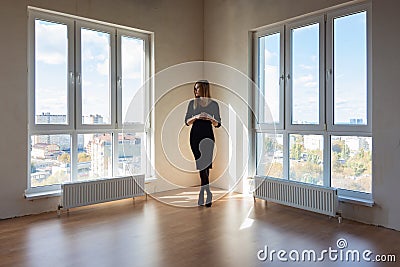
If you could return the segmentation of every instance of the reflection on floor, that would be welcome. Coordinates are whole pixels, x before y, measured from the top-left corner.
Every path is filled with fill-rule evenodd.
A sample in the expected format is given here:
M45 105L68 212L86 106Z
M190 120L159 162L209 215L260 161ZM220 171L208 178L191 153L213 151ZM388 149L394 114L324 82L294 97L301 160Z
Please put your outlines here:
M166 204L179 207L194 207L198 205L198 201L200 188L199 186L195 187L189 187L177 190L173 190L152 194L150 196ZM229 193L227 190L219 189L220 188L211 187L213 202L214 203L218 201ZM208 195L205 191L204 196L205 201Z

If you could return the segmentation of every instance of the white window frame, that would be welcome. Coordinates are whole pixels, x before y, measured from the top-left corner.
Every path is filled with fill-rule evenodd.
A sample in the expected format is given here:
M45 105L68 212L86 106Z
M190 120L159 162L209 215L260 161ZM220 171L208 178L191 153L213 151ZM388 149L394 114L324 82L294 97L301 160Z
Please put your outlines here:
M329 146L327 152L331 153L331 136L357 136L372 137L372 48L372 40L371 36L372 32L372 12L371 3L363 3L332 11L327 14L326 36L327 40L326 45L326 73L327 101L327 114L326 118L327 122L327 131L329 135ZM334 116L333 103L334 99L333 76L333 66L334 62L333 47L333 22L334 18L340 17L362 12L366 11L367 20L366 18L367 50L367 125L334 125ZM372 182L371 189L371 193L369 193L338 188L338 195L347 198L364 199L370 201L373 199L374 188ZM330 167L327 171L331 171Z
M327 14L327 21L326 34L327 38L326 53L326 76L327 98L331 101L327 101L327 127L328 131L337 132L347 132L368 133L372 133L372 61L372 43L371 32L372 34L371 8L371 4L361 4L334 11ZM334 50L333 43L334 39L333 34L333 21L335 18L363 12L366 11L367 19L367 62L367 125L353 125L349 124L345 125L334 125L334 88L333 82L334 60Z
M137 32L133 32L121 29L117 29L117 63L118 61L117 70L117 129L125 129L131 131L145 131L145 125L146 117L143 124L127 124L123 123L122 118L122 80L123 78L122 73L122 69L121 62L122 64L121 55L121 38L124 36L144 40L144 47L145 51L150 51L149 44L149 35ZM150 53L145 53L144 64L145 64L144 69L143 86L145 87L140 89L146 90L144 95L146 103L150 103L150 96L151 98L150 89L150 84L148 78L146 78L150 76ZM149 104L145 108L144 114L150 114Z
M372 182L371 187L371 193L364 192L360 191L356 191L347 189L338 188L338 195L341 197L359 199L367 200L368 201L372 201L373 199L374 188ZM331 140L332 136L351 136L368 137L372 137L372 134L368 133L356 132L358 133L346 131L339 132L341 131L333 132L329 131L327 132L329 139L327 140L329 143L326 151L329 155L329 169L325 170L330 173L328 174L330 178L331 171L331 157L330 159L331 151ZM374 150L373 139L372 140L372 151ZM329 180L329 186L331 186L331 179L330 179ZM372 163L374 160L372 157ZM373 175L372 178L373 180ZM373 153L372 156L373 157Z
M259 98L265 96L261 94L261 86L257 87L255 98L254 100L258 123L256 120L256 122L261 130L269 130L273 129L280 130L284 129L284 123L285 119L284 114L284 100L285 88L283 80L285 71L284 54L284 25L280 26L267 28L254 34L255 42L255 47L254 51L256 60L254 62L254 67L256 80L256 84L265 74L259 72L259 67L264 60L263 58L261 62L259 62L259 51L263 48L259 47L259 42L260 38L278 33L279 33L280 37L280 63L279 72L280 76L279 91L279 108L280 106L279 115L279 123L272 123L260 122L260 112L264 112L264 109L261 110Z
M66 131L74 129L75 110L74 109L74 96L75 92L74 85L74 75L75 71L74 64L74 51L75 51L73 38L74 24L71 20L51 14L30 10L28 17L28 92L28 107L29 115L28 113L29 124L28 126L31 134L43 132L49 132L61 130ZM68 82L68 108L67 112L68 122L67 124L36 124L35 95L35 19L67 25L68 41L68 75L69 73Z
M26 195L31 194L36 194L46 192L58 191L62 188L60 184L53 184L44 186L32 187L31 184L31 137L35 135L70 135L70 156L71 164L70 166L71 180L73 180L72 177L73 171L72 164L74 164L73 159L72 147L74 135L70 130L65 131L61 130L47 131L42 130L40 131L29 132L27 145L28 143L28 152L27 181L27 188L25 192Z
M37 187L31 187L31 180L31 135L46 135L61 134L70 135L70 155L71 181L75 181L77 176L78 138L78 134L108 133L113 135L112 153L113 167L113 177L118 176L118 133L124 133L125 127L127 132L138 133L143 133L142 145L152 160L154 156L152 149L152 118L145 118L145 123L132 127L121 124L121 102L118 98L121 92L117 87L117 73L120 68L117 64L120 60L120 43L117 39L121 34L143 39L145 44L145 71L144 75L145 97L146 104L144 112L148 115L151 108L153 86L150 77L152 71L151 46L151 33L102 22L40 9L28 6L28 119L28 123L27 184L26 195L37 194L47 194L61 189L61 184L55 184ZM68 25L68 31L68 124L36 124L35 117L35 19ZM77 84L81 72L80 27L110 33L110 82L111 120L110 124L91 125L82 123L82 104L81 84ZM151 176L152 169L147 158L142 158L142 168L147 176Z
M282 129L277 125L276 130L272 127L267 127L261 123L254 119L254 134L266 133L273 134L283 134L283 141L284 145L283 152L283 179L289 180L290 162L289 134L316 135L322 135L323 139L323 185L331 187L331 136L349 136L372 137L372 81L371 26L371 2L359 4L351 5L335 9L331 8L327 10L316 13L310 16L303 16L298 19L292 19L256 30L253 34L253 68L254 80L257 85L259 81L258 64L259 50L258 43L259 37L275 31L280 27L284 27L285 37L283 41L285 52L284 56L285 62L285 77L284 104L283 108L285 113L284 126ZM332 26L333 18L359 13L363 11L367 11L367 112L367 125L333 125L333 88L331 71L333 68L333 36ZM319 98L320 102L319 119L319 125L295 125L291 124L291 109L292 105L291 85L292 79L288 79L287 75L292 73L291 68L291 29L312 24L317 22L320 23L320 39ZM374 189L372 184L371 193L369 193L338 188L339 197L343 198L359 200L368 204L373 203L373 197ZM256 115L260 113L259 100L259 92L255 91L253 97L253 103ZM257 155L257 139L255 135L254 155ZM372 152L374 146L372 141ZM256 156L256 164L258 160Z
M76 89L76 129L81 129L85 130L92 129L112 129L116 128L116 53L115 49L116 45L115 34L115 29L107 26L81 21L76 21L76 31L75 38L76 48L75 52L76 56L76 73L75 77ZM110 124L83 124L82 119L82 73L81 36L81 28L86 29L107 33L110 35L110 91Z
M287 88L286 93L287 93L285 109L286 119L286 129L296 131L316 131L324 129L325 111L325 105L324 101L325 97L324 68L324 46L325 34L324 30L325 26L324 20L324 16L321 15L316 17L311 17L286 24L285 28L286 32L285 40L287 44L285 48L286 55L285 64L285 80L286 80L285 84ZM318 23L319 25L319 95L319 123L317 124L306 125L302 124L292 124L292 109L293 93L292 95L293 81L292 46L293 42L292 37L292 30Z

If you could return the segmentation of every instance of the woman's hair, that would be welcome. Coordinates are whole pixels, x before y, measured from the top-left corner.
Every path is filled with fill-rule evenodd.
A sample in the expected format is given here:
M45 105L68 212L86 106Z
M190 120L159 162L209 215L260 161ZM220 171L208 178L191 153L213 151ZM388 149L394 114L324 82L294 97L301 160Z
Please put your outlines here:
M210 98L211 97L210 93L210 89L209 82L206 80L198 80L194 85L194 90L196 87L196 85L199 85L199 91L198 93L200 97L206 97Z
M194 90L196 90L196 84L199 87L198 94L201 98L205 98L202 102L203 106L204 106L208 105L209 101L209 98L211 98L210 90L210 86L208 81L206 80L198 80L194 85ZM194 104L194 109L196 109L200 99L195 99Z

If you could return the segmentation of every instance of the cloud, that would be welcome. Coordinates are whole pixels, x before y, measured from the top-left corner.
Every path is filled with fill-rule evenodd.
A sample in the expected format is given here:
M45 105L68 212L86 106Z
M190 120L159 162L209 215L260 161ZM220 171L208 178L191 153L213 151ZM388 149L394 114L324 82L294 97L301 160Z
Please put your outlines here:
M315 66L306 65L304 64L300 64L299 67L304 70L314 70L315 68Z
M264 58L265 62L269 62L269 60L273 57L273 53L271 52L267 49L265 49L264 52Z
M277 52L269 51L266 47L264 50L264 59L266 64L276 63L275 62L278 64L279 62L279 54Z
M318 88L318 82L316 78L311 74L307 74L309 75L303 75L294 79L293 84L295 87L302 88L314 88L312 89Z
M98 114L102 116L106 119L108 119L110 115L110 100L109 96L107 92L100 92L99 90L98 94L90 94L90 98L85 98L81 100L83 100L82 109L82 114L83 116L87 116L91 115Z
M318 103L320 101L318 101L319 99L317 97L313 96L309 96L308 98L307 96L307 101L308 103L313 105Z
M101 61L96 64L96 69L98 73L102 75L109 76L110 74L110 64L108 58L107 59L101 62Z
M318 62L316 61L320 58L318 56L314 55L313 54L310 58L312 62Z
M349 123L350 119L354 119L361 118L366 121L367 112L366 103L364 99L360 97L357 93L348 91L347 93L342 93L335 96L334 102L335 122L345 123Z
M67 114L67 90L61 90L56 87L42 87L36 91L35 110L35 114L42 114L42 112L49 112L52 114Z
M86 29L81 29L82 39L82 59L86 67L86 71L91 71L96 70L98 74L106 76L110 76L110 60L109 62L110 54L110 35L107 33Z
M143 79L144 57L144 44L143 40L124 36L122 36L122 41L121 45L122 51L121 50L122 64L123 69L122 72L123 79Z
M84 78L82 80L82 87L84 88L88 87L93 86L93 82L88 80Z
M43 52L37 51L37 55L36 57L37 61L42 62L46 64L55 65L66 63L67 59L67 57L66 55L59 52Z
M350 101L346 98L341 98L336 96L335 99L335 106L339 106L337 107L344 106L348 106Z
M62 24L36 20L35 25L35 36L36 42L35 46L36 50L35 52L37 61L52 65L62 64L66 64L67 60L68 51L67 26Z
M82 28L81 31L82 38L82 42L86 45L90 45L90 47L94 47L98 49L100 49L104 51L109 50L110 42L110 34L108 33Z

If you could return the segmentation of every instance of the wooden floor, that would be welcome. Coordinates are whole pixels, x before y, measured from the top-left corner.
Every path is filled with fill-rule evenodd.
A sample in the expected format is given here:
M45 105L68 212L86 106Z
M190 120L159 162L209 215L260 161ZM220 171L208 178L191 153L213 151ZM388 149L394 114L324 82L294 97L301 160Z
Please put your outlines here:
M346 220L339 224L336 219L321 215L270 203L259 200L254 204L252 198L232 194L216 201L211 208L199 207L180 207L169 205L152 198L137 197L133 203L132 199L74 209L58 218L55 212L0 221L0 266L97 266L110 266L114 267L127 266L186 266L190 267L203 266L365 266L396 266L400 260L400 232L379 227L362 224ZM257 252L267 246L269 250L284 250L288 253L292 250L315 250L318 254L325 249L337 249L336 241L343 237L347 242L347 249L363 251L369 248L374 254L394 254L398 258L396 263L386 263L331 261L327 255L322 262L293 261L281 262L275 257L272 263L268 258L264 263L257 258ZM182 192L176 192L175 196L182 196ZM165 199L174 199L172 192L171 197Z

